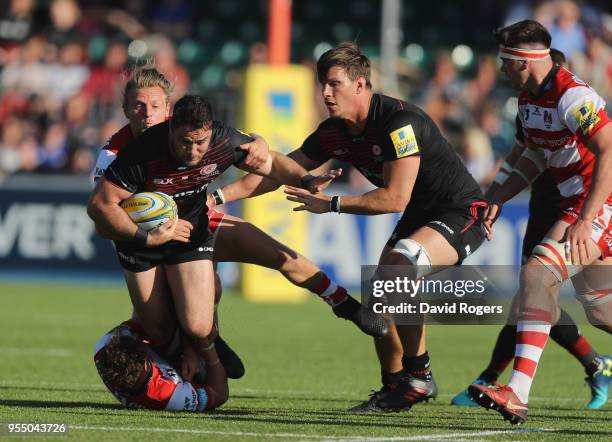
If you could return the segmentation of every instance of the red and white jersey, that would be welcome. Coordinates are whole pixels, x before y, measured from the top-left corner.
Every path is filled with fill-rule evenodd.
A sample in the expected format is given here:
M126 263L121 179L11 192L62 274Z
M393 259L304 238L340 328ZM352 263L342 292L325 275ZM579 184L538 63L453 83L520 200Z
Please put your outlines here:
M595 155L587 149L586 144L591 137L610 121L605 109L605 102L594 90L563 67L555 66L536 98L527 92L522 92L518 99L519 116L524 144L529 148L543 149L549 171L555 180L561 195L561 209L571 208L580 210L591 185L593 170L595 163ZM612 205L612 193L606 202Z
M127 396L113 389L99 373L104 383L111 393L120 401L123 406L130 408L141 408L174 411L205 411L209 402L210 393L206 387L184 380L172 366L157 354L147 345L152 363L146 386L143 392L139 395ZM139 339L142 339L138 331L139 327L130 320L120 325L122 334L135 336ZM97 366L99 352L107 343L111 337L114 329L100 339L94 347L94 360Z
M134 137L129 124L127 124L117 132L113 134L106 144L101 150L98 156L92 175L93 182L94 182L104 175L106 168L114 161L119 150L130 142Z

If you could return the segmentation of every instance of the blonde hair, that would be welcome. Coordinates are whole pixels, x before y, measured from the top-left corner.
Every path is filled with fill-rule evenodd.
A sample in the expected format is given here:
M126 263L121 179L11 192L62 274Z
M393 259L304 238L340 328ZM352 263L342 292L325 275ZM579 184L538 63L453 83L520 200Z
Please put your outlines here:
M128 80L125 86L122 99L123 106L125 107L128 94L132 91L138 89L155 87L159 87L163 90L168 102L174 86L164 75L157 70L153 59L149 59L144 64L133 67L128 73Z

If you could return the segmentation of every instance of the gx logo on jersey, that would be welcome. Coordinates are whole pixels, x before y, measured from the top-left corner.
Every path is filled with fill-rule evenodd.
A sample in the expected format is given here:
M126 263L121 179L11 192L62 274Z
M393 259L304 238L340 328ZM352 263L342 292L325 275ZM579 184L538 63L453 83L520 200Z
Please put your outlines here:
M408 125L389 133L398 158L402 158L415 153L419 152L419 147L411 124Z

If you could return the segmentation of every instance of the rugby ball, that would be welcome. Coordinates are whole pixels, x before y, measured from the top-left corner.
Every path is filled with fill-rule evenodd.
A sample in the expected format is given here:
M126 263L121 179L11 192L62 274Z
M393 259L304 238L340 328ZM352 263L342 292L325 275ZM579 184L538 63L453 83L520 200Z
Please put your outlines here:
M132 221L144 230L149 231L170 220L177 218L178 214L177 205L171 197L161 192L142 192L133 195L122 202L121 206L127 213Z

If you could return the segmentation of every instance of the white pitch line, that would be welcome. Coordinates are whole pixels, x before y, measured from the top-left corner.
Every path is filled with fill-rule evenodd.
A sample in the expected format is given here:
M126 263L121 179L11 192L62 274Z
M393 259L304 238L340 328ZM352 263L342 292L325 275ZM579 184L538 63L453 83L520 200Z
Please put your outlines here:
M371 437L369 436L335 436L312 434L313 435L294 433L265 433L233 431L202 430L196 429L172 428L138 427L119 427L97 426L70 425L69 429L100 431L135 432L148 433L146 432L168 433L203 434L249 437L292 438L296 438L304 440L318 440L340 442L356 442L360 441L373 442L428 441L443 441L451 439L455 441L464 440L470 442L479 442L473 439L462 439L485 436L491 436L503 434L513 434L531 432L549 432L555 430L544 429L502 430L494 430L466 433L452 433L410 436Z

